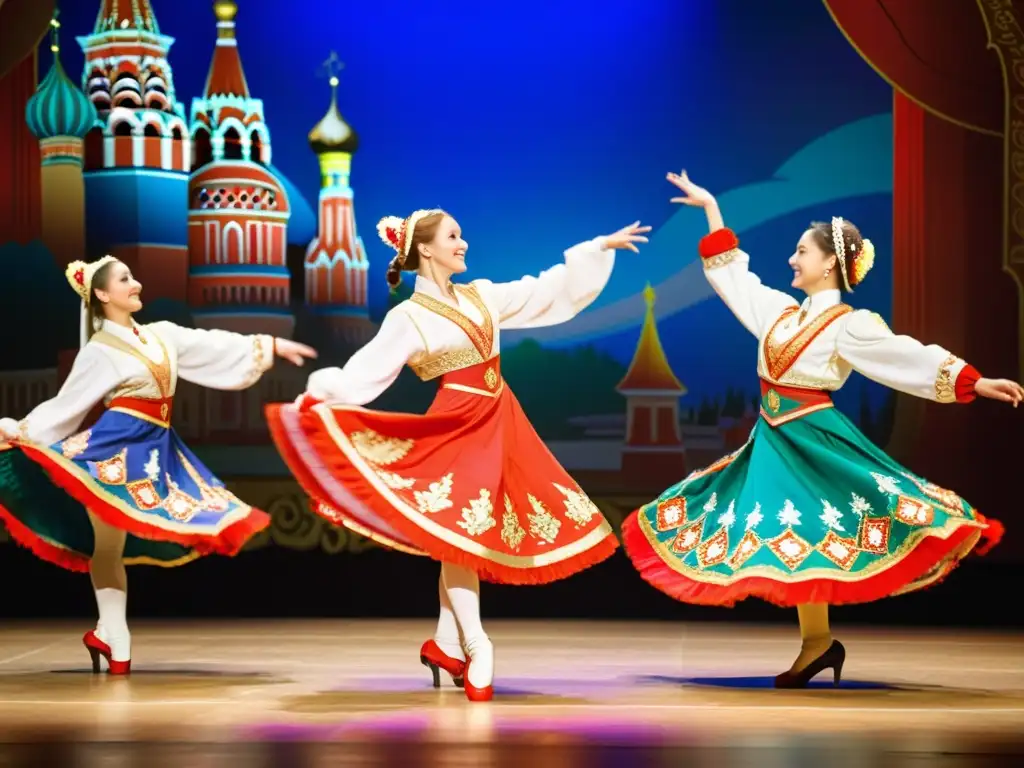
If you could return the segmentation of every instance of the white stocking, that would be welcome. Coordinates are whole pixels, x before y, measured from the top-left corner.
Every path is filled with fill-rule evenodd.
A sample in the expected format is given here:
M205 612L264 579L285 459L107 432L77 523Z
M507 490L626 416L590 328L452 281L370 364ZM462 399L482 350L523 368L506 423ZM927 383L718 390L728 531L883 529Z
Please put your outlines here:
M435 642L445 654L454 659L465 660L465 656L460 635L459 627L450 602L444 583L443 575L439 574L438 586L439 594L440 611L437 628L434 637Z
M494 663L492 643L483 629L480 614L479 583L478 575L472 570L450 563L442 563L442 579L454 614L462 631L466 649L471 661L466 682L477 688L485 688L492 684Z
M94 530L94 549L90 563L90 574L95 593L99 616L95 635L110 646L113 661L128 661L131 657L131 640L126 619L127 589L127 579L123 561L123 551L127 532L108 525L90 512L89 516Z

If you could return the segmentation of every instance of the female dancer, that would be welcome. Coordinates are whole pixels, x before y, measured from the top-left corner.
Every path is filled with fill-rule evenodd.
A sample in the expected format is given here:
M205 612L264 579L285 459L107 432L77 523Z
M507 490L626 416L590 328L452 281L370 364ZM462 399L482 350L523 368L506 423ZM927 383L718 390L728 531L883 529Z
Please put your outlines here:
M113 675L130 673L131 643L126 619L127 563L175 566L209 553L232 555L269 523L269 516L237 499L192 453L169 426L178 377L212 388L241 389L253 385L272 364L275 354L299 366L315 352L287 339L188 329L166 322L137 326L131 316L142 308L141 287L125 264L108 255L93 263L74 262L65 270L68 281L82 300L82 347L61 390L19 422L0 418L0 438L10 442L0 454L0 514L14 539L41 558L73 571L90 571L99 613L97 628L82 638L98 673L103 659ZM77 431L88 414L101 400L107 408L92 428Z
M565 578L610 556L618 545L609 523L541 442L500 374L499 329L538 327L566 322L594 301L610 278L616 249L635 248L650 228L633 225L566 250L564 262L538 275L507 283L479 280L467 285L453 285L451 276L465 271L466 244L457 221L441 210L420 210L405 218L387 217L377 225L381 238L397 252L388 269L388 283L397 287L402 269L417 271L415 293L388 313L377 335L342 367L313 372L298 405L268 406L268 420L282 455L321 515L399 551L430 556L442 562L439 590L441 609L436 635L421 647L421 662L431 669L437 687L439 667L449 673L471 701L487 701L493 696L493 646L481 625L478 578L508 584L539 584ZM360 407L378 397L408 364L422 380L441 379L437 395L426 415L377 412Z
M818 672L832 668L837 685L846 653L841 643L831 640L827 605L866 602L926 587L945 577L984 535L992 547L1001 535L1001 524L986 519L959 496L907 471L870 442L833 406L830 393L841 388L853 369L895 390L945 403L969 402L977 395L1019 404L1024 391L1016 382L981 378L976 370L944 349L893 334L876 314L848 307L840 297L861 282L873 264L874 250L851 223L835 217L830 224L814 224L802 235L789 262L795 274L791 285L807 294L803 303L765 286L748 269L748 255L739 249L736 235L725 227L714 196L691 182L685 174L667 176L685 195L672 201L704 208L710 228L699 247L707 278L741 323L759 339L758 375L761 381L761 416L745 446L692 475L631 515L623 525L624 548L644 580L682 602L729 606L751 595L781 606L797 606L803 647L789 671L776 677L776 687L804 687Z

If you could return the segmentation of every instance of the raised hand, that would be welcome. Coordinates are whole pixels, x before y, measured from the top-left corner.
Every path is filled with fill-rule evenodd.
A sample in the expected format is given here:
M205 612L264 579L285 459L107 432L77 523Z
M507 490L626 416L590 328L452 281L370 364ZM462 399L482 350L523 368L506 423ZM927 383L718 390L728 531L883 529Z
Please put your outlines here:
M998 400L1010 403L1016 408L1024 398L1024 388L1019 383L1005 379L994 379L980 378L975 385L977 395L991 399Z
M641 226L639 220L630 225L625 227L606 237L606 247L610 249L629 249L636 253L640 252L634 243L647 243L649 239L641 234L651 231L651 226Z
M310 347L287 339L276 338L274 344L275 354L299 367L304 366L304 359L315 359L318 353Z
M707 190L690 181L684 169L680 174L668 173L666 179L684 193L683 197L671 197L671 202L697 207L705 208L716 202L714 196Z

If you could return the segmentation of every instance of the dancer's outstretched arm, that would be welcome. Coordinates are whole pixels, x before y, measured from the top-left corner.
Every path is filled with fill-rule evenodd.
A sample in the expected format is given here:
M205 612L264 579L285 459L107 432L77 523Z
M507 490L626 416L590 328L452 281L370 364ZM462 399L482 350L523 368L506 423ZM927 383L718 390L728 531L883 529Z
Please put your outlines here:
M0 418L0 440L18 439L48 445L64 439L75 433L94 406L119 385L124 379L108 356L94 345L86 345L78 353L68 376L58 393L52 398L40 404L20 421L10 418Z
M413 357L426 351L420 332L404 309L396 306L385 317L377 334L350 358L343 367L329 367L316 371L310 375L304 395L315 400L348 405L364 405L376 399L391 385L401 372L404 365Z
M837 354L864 376L897 391L941 403L969 402L980 396L1009 402L1016 407L1024 397L1024 389L1016 382L983 378L975 368L941 346L923 344L910 336L894 334L877 314L859 309L845 317L837 339Z
M638 253L635 243L648 242L644 234L652 229L637 222L613 234L596 238L577 245L564 252L564 263L555 265L536 276L528 276L510 282L496 283L486 280L474 281L489 305L496 310L501 328L532 328L556 325L570 320L591 304L606 286L614 267L615 250L626 248Z
M272 366L275 356L281 357L301 366L304 360L316 357L316 352L309 347L290 340L264 335L245 335L222 330L192 329L163 321L152 324L153 331L177 349L177 371L180 378L212 389L239 390L252 386Z
M681 174L668 173L667 179L684 193L683 197L672 198L672 202L703 208L708 221L709 233L700 243L700 252L706 276L712 287L737 318L751 333L760 338L769 324L773 323L787 307L799 306L799 302L786 293L764 286L758 276L749 270L749 255L739 249L739 241L735 234L725 226L717 201L711 193L690 181L684 170Z

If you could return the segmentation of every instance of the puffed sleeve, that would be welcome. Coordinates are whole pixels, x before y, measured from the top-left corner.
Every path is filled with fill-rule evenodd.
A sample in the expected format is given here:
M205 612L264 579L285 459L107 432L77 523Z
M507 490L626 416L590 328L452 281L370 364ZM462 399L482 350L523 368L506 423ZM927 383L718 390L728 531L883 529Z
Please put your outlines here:
M245 389L256 383L263 374L272 367L274 360L274 338L268 335L244 335L222 330L192 329L163 321L148 326L164 341L173 345L177 354L177 375L181 378L207 388L226 390L238 390Z
M615 251L606 247L606 238L600 237L577 245L564 252L564 263L555 265L536 276L528 276L510 282L496 283L485 280L474 281L488 302L498 313L500 327L505 329L532 328L556 325L570 320L591 304L606 286L614 267Z
M10 418L0 419L0 429L25 441L45 445L51 445L74 434L93 407L122 383L123 378L109 358L94 344L88 344L80 350L73 363L70 373L57 394L52 398L40 404L18 423Z
M885 386L904 393L942 403L969 402L975 399L975 384L981 376L975 368L939 345L925 345L909 336L894 334L877 314L862 309L846 315L837 338L837 354L861 374Z
M737 318L751 333L760 338L767 329L768 325L774 322L786 308L799 306L799 302L788 294L764 286L758 276L749 270L749 255L738 248L739 240L732 230L724 228L708 234L700 241L699 251L707 279L715 291Z
M409 360L426 351L424 342L419 330L404 309L399 306L389 311L385 317L377 334L351 357L343 367L328 367L314 372L309 377L306 390L310 397L330 403L348 405L364 405L376 399L393 383Z

